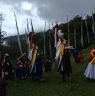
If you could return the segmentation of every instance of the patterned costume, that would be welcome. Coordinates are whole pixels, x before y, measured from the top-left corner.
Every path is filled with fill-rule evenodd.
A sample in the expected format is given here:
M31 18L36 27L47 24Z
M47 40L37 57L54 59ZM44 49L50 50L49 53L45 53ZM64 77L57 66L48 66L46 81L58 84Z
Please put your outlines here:
M56 53L55 58L56 62L58 65L58 71L61 72L63 71L63 67L61 66L63 66L62 62L63 64L62 60L62 56L64 52L63 53L64 49L64 44L62 36L63 34L61 30L60 31L60 27L57 23L55 26L55 30L54 39L55 43L54 41L55 45L54 44L56 51Z
M34 32L30 32L29 37L29 50L28 59L30 60L31 64L30 73L33 79L35 79L35 77L38 73L37 70L38 72L37 66L38 68L37 63L37 61L38 57L37 59L38 50L37 41L35 37L35 32L33 31Z
M95 48L93 49L92 49L89 55L88 60L89 62L84 74L86 78L93 79L95 79Z
M62 57L64 53L64 42L59 39L58 44L57 42L56 53L56 57L55 58L58 64L58 71L62 72L63 70L63 63L62 65L63 61L62 63Z

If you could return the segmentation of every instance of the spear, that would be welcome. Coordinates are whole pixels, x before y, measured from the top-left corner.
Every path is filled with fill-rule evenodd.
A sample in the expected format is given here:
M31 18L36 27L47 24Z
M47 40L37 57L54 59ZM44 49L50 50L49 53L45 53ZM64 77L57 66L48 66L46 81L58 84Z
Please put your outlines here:
M19 34L19 30L17 22L17 20L15 12L14 11L15 22L17 31L17 35L18 43L21 54L22 54L22 49L20 39Z

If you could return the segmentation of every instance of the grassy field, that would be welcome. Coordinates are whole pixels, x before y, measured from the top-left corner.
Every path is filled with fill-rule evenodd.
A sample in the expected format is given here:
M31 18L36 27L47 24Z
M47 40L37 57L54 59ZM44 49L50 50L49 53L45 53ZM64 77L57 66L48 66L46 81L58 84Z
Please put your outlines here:
M30 79L22 80L15 79L15 81L8 81L7 93L8 95L6 96L95 96L95 82L93 81L89 81L86 79L85 78L83 74L84 74L85 69L87 65L87 58L89 50L84 51L85 53L85 55L84 64L76 64L72 58L72 70L73 68L72 77L72 81L68 81L66 82L62 81L61 75L57 72L56 71L56 67L54 67L52 72L50 73L44 73L44 78L46 78L46 81L42 82L36 81L35 82Z

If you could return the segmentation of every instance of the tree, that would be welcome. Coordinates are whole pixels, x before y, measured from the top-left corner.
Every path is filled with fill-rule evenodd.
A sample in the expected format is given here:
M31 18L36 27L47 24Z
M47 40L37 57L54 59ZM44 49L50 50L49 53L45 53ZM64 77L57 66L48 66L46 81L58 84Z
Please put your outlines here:
M5 32L2 30L2 26L4 19L4 14L2 13L0 13L0 54L1 56L2 44L4 41L4 36Z

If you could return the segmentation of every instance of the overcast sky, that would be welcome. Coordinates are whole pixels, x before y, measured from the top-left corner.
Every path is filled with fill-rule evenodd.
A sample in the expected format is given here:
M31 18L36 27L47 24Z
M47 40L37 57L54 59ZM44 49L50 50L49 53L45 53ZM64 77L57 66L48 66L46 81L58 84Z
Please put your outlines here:
M4 13L5 15L5 19L3 23L3 30L7 32L7 36L13 35L17 34L15 24L14 16L13 12L15 11L15 12L17 16L18 24L20 32L20 34L26 33L24 31L27 24L27 17L29 20L31 17L33 22L34 28L35 29L37 33L38 32L42 30L44 30L44 23L46 20L47 24L47 30L48 28L48 27L52 27L52 22L54 25L55 21L61 22L59 23L64 22L66 22L66 17L68 14L69 20L74 17L74 16L79 15L82 13L91 14L95 7L95 0L0 0L0 12Z

